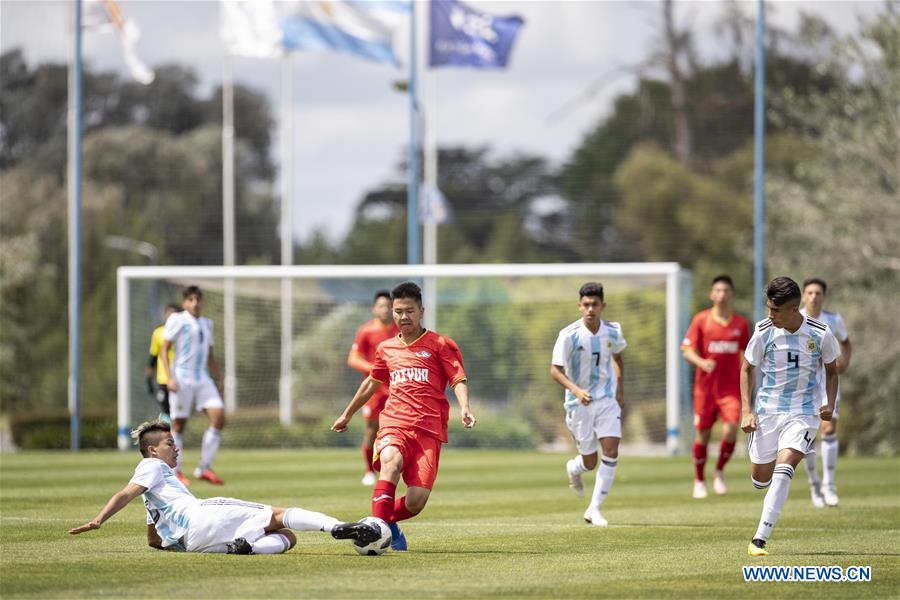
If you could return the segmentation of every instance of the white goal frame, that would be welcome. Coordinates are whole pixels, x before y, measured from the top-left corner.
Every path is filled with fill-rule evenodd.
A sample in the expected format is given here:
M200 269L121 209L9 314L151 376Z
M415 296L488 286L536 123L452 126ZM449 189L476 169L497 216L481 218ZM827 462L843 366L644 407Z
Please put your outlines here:
M130 304L129 283L133 280L212 278L226 280L226 291L233 288L233 281L241 279L319 279L370 278L420 279L424 281L423 302L427 307L436 306L436 279L444 277L520 277L543 276L582 276L596 278L607 276L664 276L666 292L665 342L666 416L666 449L673 454L678 453L681 421L683 369L680 345L683 324L679 319L690 297L679 292L682 284L690 285L691 273L674 262L652 263L581 263L489 264L382 265L245 266L124 266L117 269L117 433L119 450L130 449L131 412L129 372L130 331L129 326ZM233 347L234 325L226 322L224 327L226 352L224 368L226 376L225 389L226 411L234 408L234 354L226 350ZM291 374L283 372L280 384L279 412L281 423L291 423ZM291 342L288 336L282 336L283 344ZM282 300L290 304L290 294ZM280 353L290 352L290 345Z

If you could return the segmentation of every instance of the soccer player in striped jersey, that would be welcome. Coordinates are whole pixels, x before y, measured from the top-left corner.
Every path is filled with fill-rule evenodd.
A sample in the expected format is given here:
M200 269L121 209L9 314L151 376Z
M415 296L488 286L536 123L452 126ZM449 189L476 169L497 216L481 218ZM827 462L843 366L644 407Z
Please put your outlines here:
M579 497L585 495L582 474L598 466L598 441L601 452L600 462L590 503L583 516L585 521L595 526L606 527L608 523L601 513L601 507L609 492L616 472L619 442L621 437L621 416L624 399L622 352L627 346L620 324L600 319L605 306L603 285L589 281L580 288L578 308L583 317L560 331L553 349L550 376L565 389L564 404L567 425L572 434L579 454L567 462L566 468L570 489Z
M829 327L822 322L800 313L801 291L796 282L786 277L777 277L767 284L766 293L769 318L758 322L745 352L741 370L742 430L750 435L748 449L752 464L751 479L757 489L769 488L766 494L758 527L748 547L748 554L752 556L768 555L765 547L787 499L794 470L805 455L815 451L815 436L821 420L830 421L834 409L838 385L837 359L840 355L840 347ZM756 368L761 369L761 385L756 391L755 411L750 407ZM820 402L820 378L823 370L827 397L825 405Z
M377 348L381 342L397 336L399 331L392 317L390 291L382 290L376 293L373 302L372 311L374 318L361 326L358 330L347 360L348 366L368 375L371 371ZM373 469L374 450L373 445L376 437L380 415L387 401L389 386L385 384L376 390L372 397L362 408L365 425L362 443L362 449L366 467L366 471L361 481L362 485L374 485L377 480L377 476Z
M407 551L407 540L396 522L414 517L423 510L430 496L437 475L442 444L448 441L447 432L450 407L445 392L448 386L452 388L459 404L461 421L465 428L475 427L476 419L469 407L467 379L460 350L452 339L421 327L423 313L421 290L414 282L398 284L391 292L393 318L400 331L399 335L383 342L378 346L370 375L363 381L353 398L331 428L335 432L344 432L353 416L372 396L379 386L390 382L389 397L380 418L379 428L374 447L374 464L380 475L372 494L372 515L389 523L392 536L391 549ZM396 489L401 477L407 486L407 495L395 500Z
M819 508L839 505L839 499L836 492L835 475L838 454L837 421L839 414L841 400L840 389L838 390L834 412L831 420L822 422L821 456L823 475L823 482L819 480L816 454L807 455L805 462L807 468L813 505ZM803 281L803 307L800 312L828 325L841 347L841 355L837 362L838 373L842 376L849 366L852 348L847 329L841 314L824 310L827 290L827 283L819 278L811 278ZM826 402L824 382L821 383L822 403Z
M192 495L176 476L175 470L179 451L172 436L170 423L162 421L144 423L132 432L143 458L136 468L133 477L121 491L113 495L94 519L68 531L73 535L96 529L138 496L142 496L147 514L147 544L155 549L192 552L242 554L280 554L293 547L297 540L291 530L329 532L335 539L356 539L365 544L379 539L380 531L365 523L342 523L328 515L299 508L285 508L221 497L202 500Z
M208 427L202 438L200 463L194 473L195 477L217 485L225 483L211 468L219 448L222 430L225 422L224 405L221 394L223 376L213 352L213 322L202 315L202 292L197 286L187 286L182 293L182 311L171 315L167 320L163 333L164 344L160 359L169 377L167 385L169 390L173 437L179 450L176 474L181 482L189 486L189 481L181 472L181 454L183 450L182 433L193 408L205 412L208 420ZM175 348L175 362L170 365L168 355L173 344Z
M176 304L168 304L165 309L163 324L155 328L151 336L151 342L149 350L149 358L145 373L148 384L148 390L151 395L155 395L157 401L160 405L160 419L171 421L168 389L167 385L168 379L168 373L158 358L164 344L163 335L165 323L172 314L180 311L181 307ZM168 356L168 363L174 362L174 347L171 347ZM155 374L157 387L154 391L153 380Z
M727 275L719 275L713 279L709 297L713 305L694 316L682 342L682 349L685 359L696 367L695 383L693 389L695 438L693 446L695 473L693 497L701 500L708 496L704 472L711 429L717 418L723 421L723 432L713 482L714 491L721 496L728 492L722 470L734 451L740 419L740 357L749 340L749 329L747 321L731 309L734 292L732 279Z

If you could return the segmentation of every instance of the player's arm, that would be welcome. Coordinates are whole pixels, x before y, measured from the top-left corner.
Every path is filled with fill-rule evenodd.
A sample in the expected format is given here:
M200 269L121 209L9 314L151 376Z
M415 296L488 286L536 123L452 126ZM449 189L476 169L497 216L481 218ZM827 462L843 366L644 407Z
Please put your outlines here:
M347 359L347 365L352 368L365 374L371 373L372 364L368 362L360 351L354 348L349 352Z
M145 492L148 489L134 483L128 483L123 489L112 496L95 518L81 526L70 529L68 533L74 535L87 531L100 528L102 524L122 509L135 498Z
M583 405L588 405L592 400L589 391L582 389L569 379L565 372L565 368L559 365L551 364L550 374L552 379L565 389L573 393Z
M843 374L849 366L852 352L852 346L849 337L842 342L839 342L841 350L841 355L837 360L837 370L838 374Z
M167 381L167 387L170 391L177 392L178 386L174 372L169 361L169 354L173 344L172 340L164 340L162 348L159 355L159 359L164 367L165 372L169 374Z
M683 357L691 364L707 373L712 373L715 369L717 363L712 358L706 359L700 357L695 348L691 346L683 345L682 348Z
M839 369L838 365L839 359L824 365L826 378L825 383L827 403L819 409L819 415L822 420L829 421L831 420L835 405L839 382Z
M617 383L616 400L620 407L624 409L624 365L623 358L621 353L612 353L612 359L613 369L617 378Z
M755 379L755 367L743 356L742 359L740 377L741 411L742 415L741 420L741 430L748 433L756 430L756 417L752 410L752 405L751 401Z
M383 383L369 375L360 385L353 398L343 412L333 424L331 430L339 433L345 431L352 417L371 397Z
M158 357L150 353L147 365L145 369L145 375L147 383L148 393L153 394L154 392L153 380L158 361Z
M210 345L207 365L209 371L212 375L220 394L223 394L223 380L224 382L223 374L217 361L214 355L214 348Z
M465 428L473 428L476 423L476 418L471 412L469 404L467 380L463 379L456 383L452 388L459 404L462 422Z

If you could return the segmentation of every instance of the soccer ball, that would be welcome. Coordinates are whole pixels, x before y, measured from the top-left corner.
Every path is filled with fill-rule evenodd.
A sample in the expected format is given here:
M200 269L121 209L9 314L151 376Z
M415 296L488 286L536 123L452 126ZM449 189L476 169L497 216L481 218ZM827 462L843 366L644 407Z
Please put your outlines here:
M375 556L384 554L390 547L392 539L390 530L388 524L381 519L374 517L365 517L359 521L376 527L381 533L380 539L368 544L361 544L357 539L353 543L354 549L361 555Z

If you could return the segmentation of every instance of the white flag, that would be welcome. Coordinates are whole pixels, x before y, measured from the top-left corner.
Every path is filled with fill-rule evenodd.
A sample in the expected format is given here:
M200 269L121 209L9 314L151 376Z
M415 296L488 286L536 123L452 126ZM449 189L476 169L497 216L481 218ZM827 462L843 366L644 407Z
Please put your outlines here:
M125 18L119 5L113 0L86 0L84 6L83 25L87 28L95 28L101 31L114 30L119 37L122 46L125 63L135 80L145 85L151 83L155 77L153 70L147 67L137 54L136 47L141 35L140 29L133 20Z
M263 58L275 58L283 55L283 33L279 13L274 1L270 0L221 0L220 5L220 35L227 52L233 55Z

